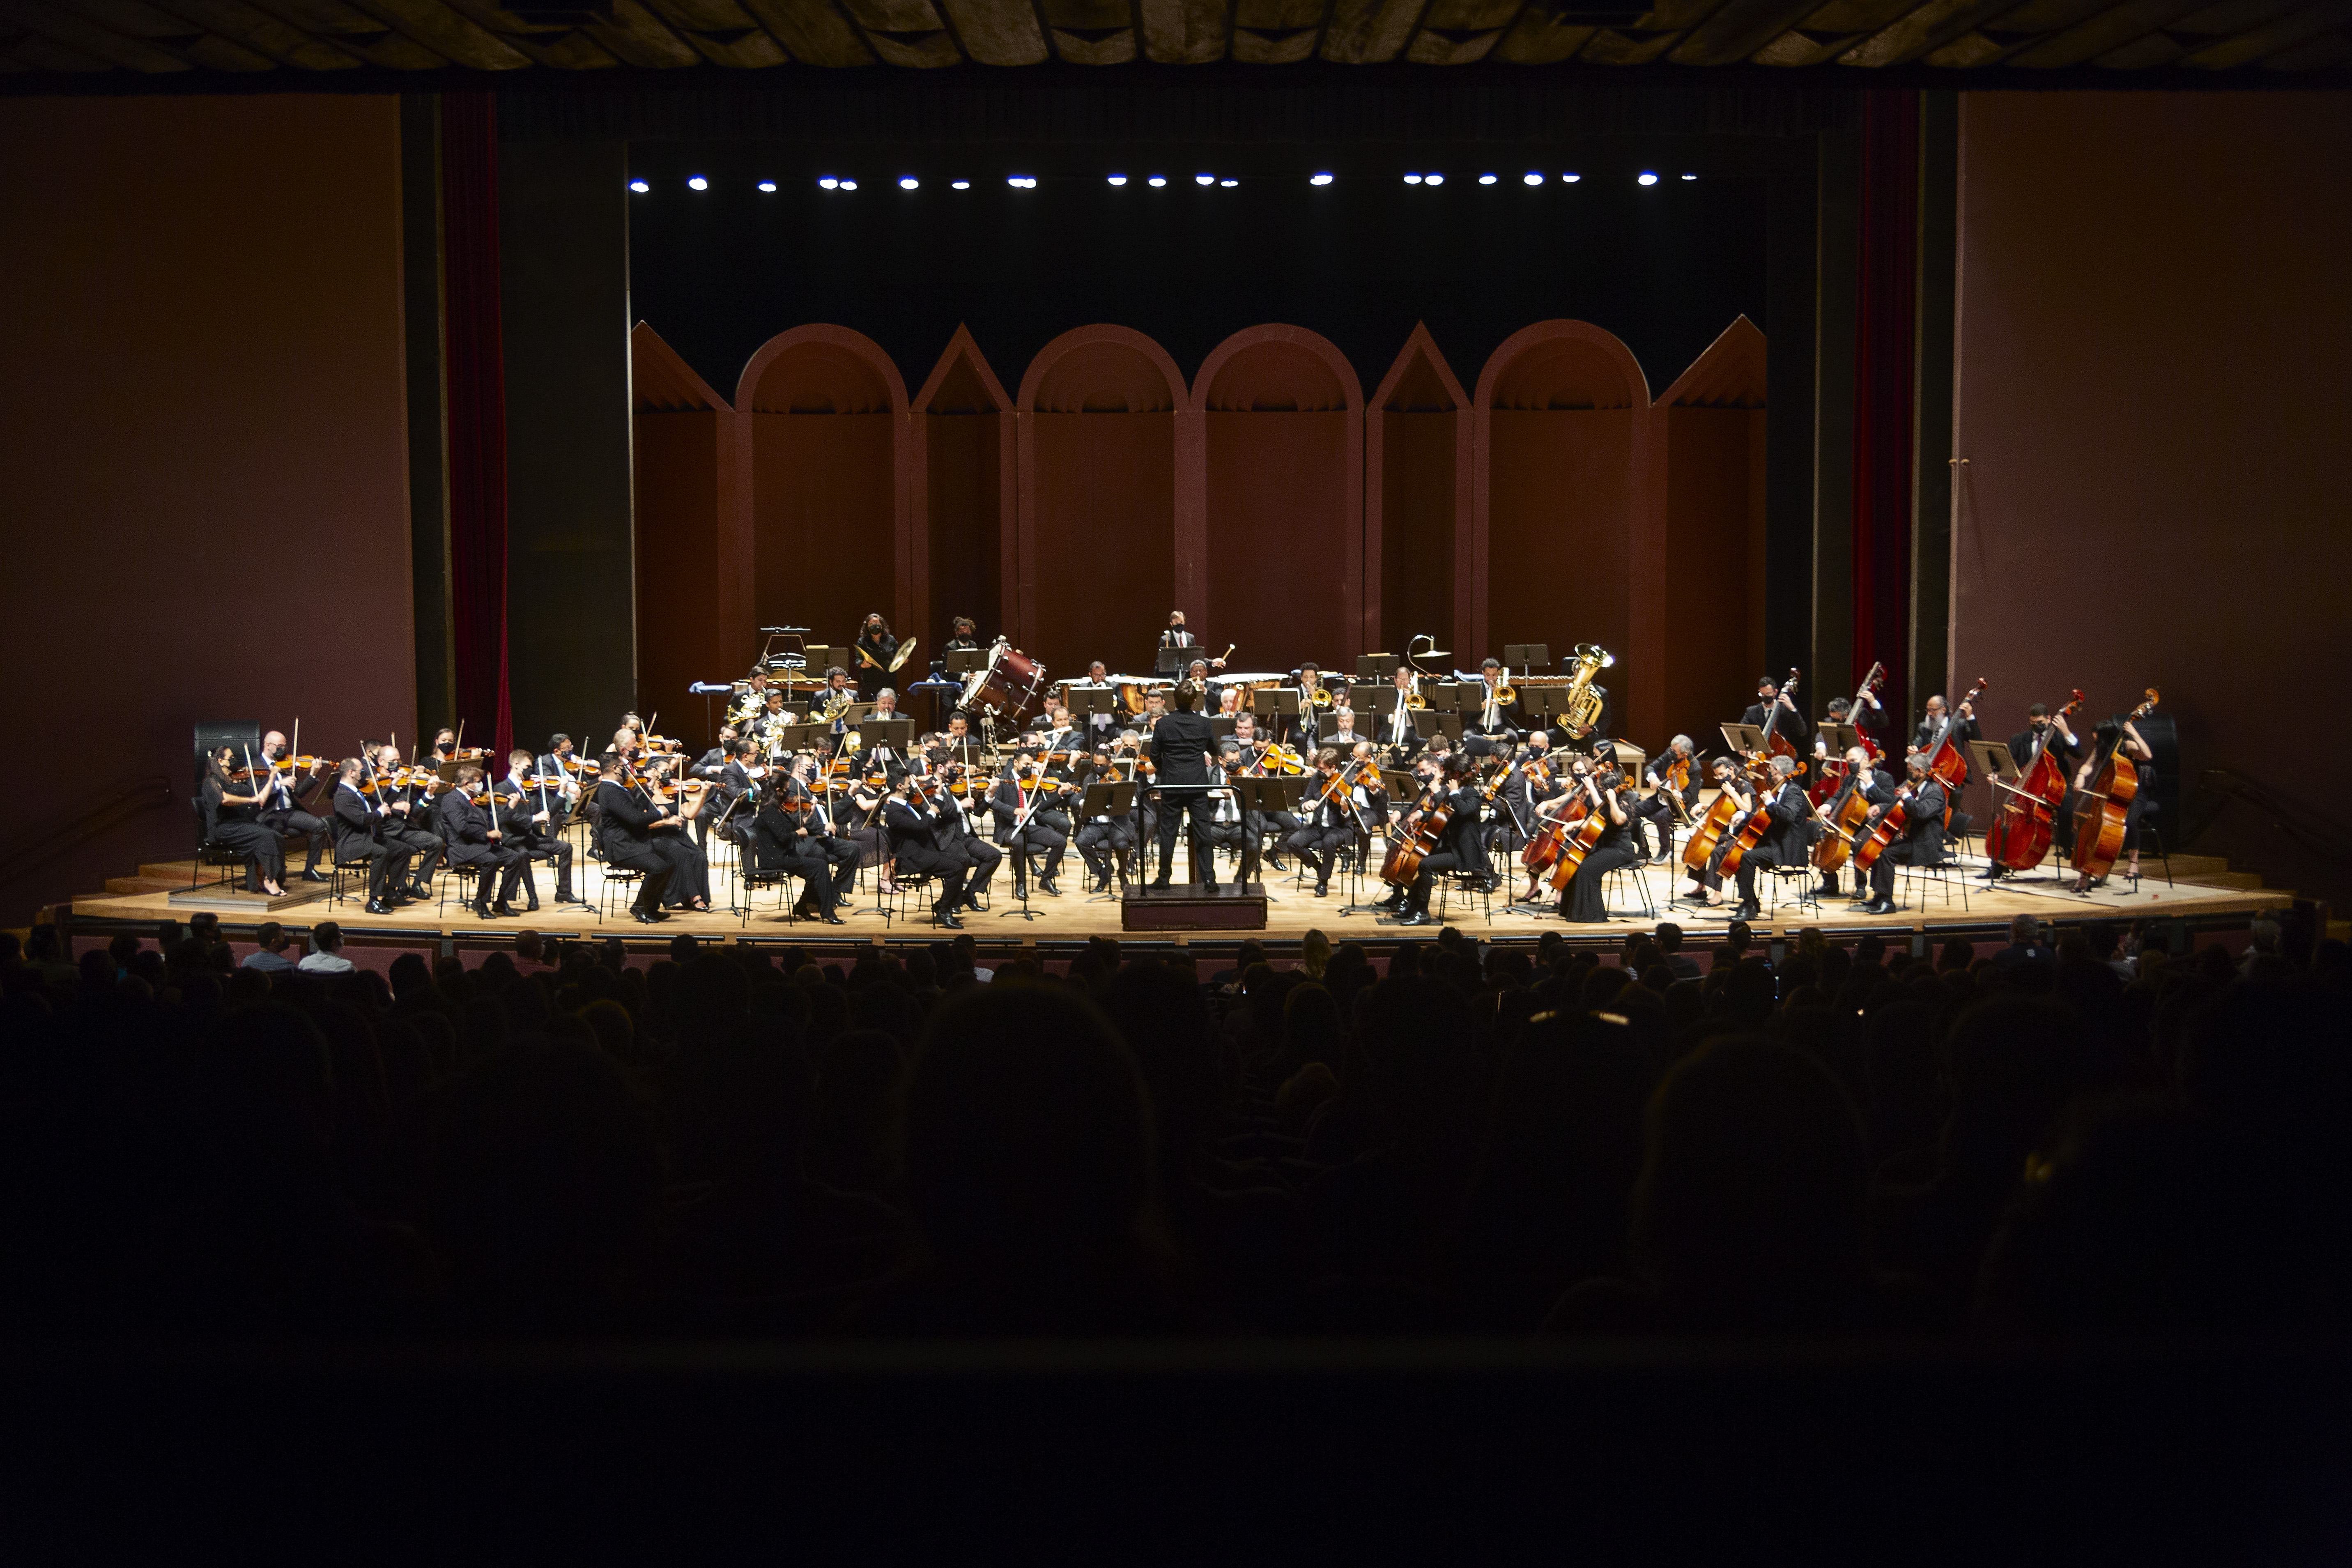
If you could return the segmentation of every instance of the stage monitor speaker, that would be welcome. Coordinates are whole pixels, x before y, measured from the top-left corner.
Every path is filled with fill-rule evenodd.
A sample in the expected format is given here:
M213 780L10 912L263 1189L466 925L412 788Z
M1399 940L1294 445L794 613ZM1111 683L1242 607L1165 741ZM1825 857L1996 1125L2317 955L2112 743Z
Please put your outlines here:
M237 749L240 758L247 748L257 758L259 754L261 731L257 721L199 721L194 726L194 748L195 757L200 760L224 744Z

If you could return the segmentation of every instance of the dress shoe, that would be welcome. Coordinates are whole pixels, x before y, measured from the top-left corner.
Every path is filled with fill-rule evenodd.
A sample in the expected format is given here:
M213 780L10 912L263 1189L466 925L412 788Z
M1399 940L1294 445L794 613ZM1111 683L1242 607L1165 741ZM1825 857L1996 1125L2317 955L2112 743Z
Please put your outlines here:
M2003 868L1998 866L1989 866L1985 870L1975 875L1973 879L1988 882L1997 881L2002 874Z
M499 918L520 918L524 911L516 909L505 900L499 900L491 907L490 913Z
M1327 883L1318 883L1314 889L1314 896L1319 899L1328 897L1328 888Z
M1895 912L1895 906L1892 899L1876 900L1864 907L1864 912L1872 915L1889 915Z
M585 905L585 900L569 891L560 891L555 894L553 901L558 905L572 904Z
M1731 919L1752 921L1760 916L1760 907L1755 900L1748 900L1740 903L1734 911Z
M1042 896L1055 897L1062 896L1056 883L1051 877L1041 879L1038 885L1038 891Z
M638 923L652 924L662 917L656 912L633 908L631 911L632 916Z
M1148 883L1150 888L1155 889L1167 889L1172 885L1169 877L1163 875Z
M522 911L528 913L537 912L541 907L540 902L536 897L529 897Z
M960 930L963 928L952 910L942 902L933 904L932 909L936 924L948 929Z
M833 909L829 908L820 911L816 917L824 923L835 926L845 925L845 921Z
M384 893L379 901L396 909L419 901L415 896L404 890L396 890Z
M307 868L299 874L301 879L311 882L327 882L331 879L314 868Z
M1264 858L1264 865L1265 868L1277 872L1286 871L1288 868L1279 856L1269 855Z
M393 912L392 908L380 899L368 900L364 907L365 912L375 915L386 915Z
M486 921L494 918L490 907L486 904L478 904L471 907L478 919Z
M1425 910L1415 908L1408 910L1399 917L1395 923L1400 925L1413 926L1424 926L1432 923L1432 918Z

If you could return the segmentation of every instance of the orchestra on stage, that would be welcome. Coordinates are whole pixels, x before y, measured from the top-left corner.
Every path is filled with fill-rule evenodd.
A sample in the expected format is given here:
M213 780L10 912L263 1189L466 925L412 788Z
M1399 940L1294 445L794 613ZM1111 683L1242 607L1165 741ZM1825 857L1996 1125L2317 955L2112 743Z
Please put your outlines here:
M1675 866L1673 905L1747 920L1762 912L1759 876L1796 879L1800 902L1819 905L1850 883L1853 914L1893 914L1897 870L1958 876L1956 845L1980 838L1982 861L1964 874L1998 881L2055 863L2058 885L2079 895L2104 884L2117 863L2135 879L2155 757L2139 726L2159 699L2092 724L2080 691L2057 710L2034 702L2003 748L1982 743L1983 680L1954 704L1934 695L1901 744L1880 700L1882 668L1809 722L1794 670L1762 677L1718 749L1677 733L1649 752L1614 735L1601 647L1580 644L1556 671L1543 647L1515 645L1464 671L1423 635L1401 655L1359 658L1352 679L1308 661L1286 672L1238 672L1175 614L1159 636L1152 674L1113 674L1101 660L1062 681L1003 637L984 647L961 616L926 679L896 687L918 646L871 613L844 649L810 646L800 628L771 628L765 651L730 696L716 743L697 756L627 712L592 757L565 734L495 757L446 729L407 755L392 736L339 758L308 756L275 730L253 752L220 745L202 758L199 802L211 847L244 859L248 889L285 897L288 839L307 845L302 880L351 877L374 915L435 897L438 874L484 921L537 911L541 866L555 906L582 906L574 856L593 861L641 923L713 908L713 858L727 849L732 897L797 882L793 917L843 925L863 878L882 900L918 898L942 928L987 905L1001 872L1016 904L1063 896L1062 873L1075 850L1080 894L1105 898L1172 887L1181 830L1189 883L1205 892L1295 870L1299 891L1403 927L1426 924L1438 889L1578 924L1607 921L1612 878ZM1992 783L1996 807L1981 826L1957 805L1980 770Z

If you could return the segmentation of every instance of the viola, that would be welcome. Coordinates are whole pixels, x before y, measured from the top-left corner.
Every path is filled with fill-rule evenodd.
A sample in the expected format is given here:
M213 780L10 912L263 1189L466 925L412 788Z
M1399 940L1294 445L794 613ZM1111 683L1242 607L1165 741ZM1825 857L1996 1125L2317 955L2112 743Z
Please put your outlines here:
M2068 787L2064 771L2048 746L2056 728L2054 718L2035 740L2033 753L2019 786L2004 791L2001 805L1986 836L1987 858L1997 868L2021 872L2040 865L2052 847L2056 813ZM2078 688L2056 719L2069 719L2080 711L2085 699Z
M2142 703L2132 710L2117 727L2116 740L2076 809L2072 865L2085 884L2106 877L2122 847L2127 814L2138 786L2137 766L2125 753L2127 727L2154 710L2160 700L2157 688L2147 688Z

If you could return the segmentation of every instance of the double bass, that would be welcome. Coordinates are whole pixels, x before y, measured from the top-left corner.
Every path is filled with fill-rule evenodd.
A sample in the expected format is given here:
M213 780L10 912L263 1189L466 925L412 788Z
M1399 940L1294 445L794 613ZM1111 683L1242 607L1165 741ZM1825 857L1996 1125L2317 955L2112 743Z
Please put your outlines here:
M1800 670L1792 666L1767 711L1763 731L1764 746L1759 755L1760 762L1767 763L1775 755L1786 755L1794 760L1801 760L1796 744L1778 731L1778 714L1786 710L1780 699L1791 698L1800 678ZM1756 772L1757 761L1751 760L1750 772Z
M2075 688L2071 700L2035 740L2032 755L2019 786L2005 788L2002 803L1986 836L1988 860L2000 870L2023 871L2040 865L2052 849L2056 813L2069 785L2063 769L2048 746L2059 721L2069 719L2080 711L2085 700L2082 691Z
M2128 811L2138 787L2137 767L2124 752L2133 725L2159 704L2158 689L2147 688L2143 701L2117 724L2116 741L2094 775L2087 762L2083 772L2091 778L2076 808L2072 864L2078 876L2078 892L2107 876L2123 845Z
M1958 708L1972 707L1979 696L1989 689L1989 679L1979 676L1959 703L1947 712L1944 723L1926 750L1929 772L1946 789L1949 800L1956 804L1967 782L1969 765L1964 752L1951 742L1951 732L1958 721Z
M1853 721L1857 743L1872 764L1875 764L1883 755L1883 751L1859 725L1858 715L1870 698L1883 684L1885 674L1883 663L1874 660L1849 705L1849 720ZM1817 808L1836 795L1848 767L1842 757L1830 757L1818 769L1819 775L1807 791L1810 802Z

